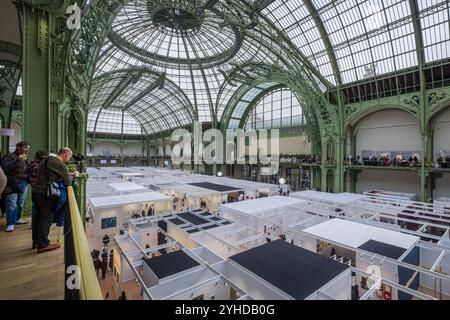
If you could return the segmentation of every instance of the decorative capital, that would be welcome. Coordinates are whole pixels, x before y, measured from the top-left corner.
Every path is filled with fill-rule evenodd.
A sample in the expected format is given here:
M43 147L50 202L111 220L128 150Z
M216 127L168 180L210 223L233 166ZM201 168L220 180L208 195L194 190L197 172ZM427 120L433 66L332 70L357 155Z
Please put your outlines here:
M447 94L444 92L431 92L428 96L428 102L431 109L433 109L439 102L447 97Z
M351 116L357 112L357 107L355 106L346 106L345 113L346 114L346 118L350 118Z
M11 120L16 122L18 125L23 126L23 113L20 111L13 111L12 113Z
M413 114L417 114L419 109L420 103L420 99L418 95L414 95L410 97L403 99L403 103L406 110L412 112Z

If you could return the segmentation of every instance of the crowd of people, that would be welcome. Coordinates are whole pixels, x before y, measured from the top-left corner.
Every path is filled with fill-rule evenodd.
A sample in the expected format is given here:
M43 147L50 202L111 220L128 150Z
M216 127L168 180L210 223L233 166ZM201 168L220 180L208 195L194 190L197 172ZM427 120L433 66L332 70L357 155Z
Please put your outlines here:
M106 234L102 240L102 246L103 248L101 253L99 250L92 250L91 253L95 270L98 277L101 270L101 279L105 279L107 273L113 271L113 265L114 250L109 250L110 237Z
M101 252L95 249L91 251L91 255L93 263L96 273L97 277L105 281L107 273L113 273L114 267L114 249L109 250L110 238L106 233L104 237L103 237L100 245L102 248ZM127 300L127 297L125 291L122 291L120 296L119 296L118 300ZM109 300L111 298L109 292L106 292L105 296L105 300Z
M440 155L437 159L437 166L441 168L450 168L450 154L443 154L445 155Z
M78 175L78 170L70 174L67 165L74 153L68 148L63 148L57 153L48 153L44 150L37 151L32 161L28 161L28 153L32 150L29 143L22 141L17 144L14 152L8 154L1 158L0 181L1 207L2 213L6 213L6 232L14 232L17 225L21 225L29 223L22 218L25 202L29 187L31 187L32 203L31 231L32 247L41 253L59 248L61 243L50 243L49 236L51 226L54 222L60 227L64 226L64 217L68 210L67 187L71 185L72 179Z
M399 156L392 156L385 153L381 154L375 153L368 156L366 156L361 159L360 155L355 156L349 155L344 159L346 164L356 165L375 166L420 166L421 164L420 160L418 155L414 154L407 157Z

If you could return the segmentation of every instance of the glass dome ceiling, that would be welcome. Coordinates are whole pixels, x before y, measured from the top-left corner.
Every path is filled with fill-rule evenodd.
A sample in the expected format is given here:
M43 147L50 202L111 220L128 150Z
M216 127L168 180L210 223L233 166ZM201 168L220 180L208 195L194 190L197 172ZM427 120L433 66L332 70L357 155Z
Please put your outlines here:
M335 87L414 67L450 58L450 30L449 23L450 9L448 0L234 0L129 0L116 17L101 51L92 88L90 108L94 114L98 110L122 111L137 120L129 126L142 126L144 133L150 134L172 129L181 125L187 125L194 120L220 122L228 114L224 111L235 101L233 97L240 89L253 83L276 82L270 69L275 66L286 73L300 74L312 90L326 91ZM151 70L152 76L148 75L136 83L106 76L120 71L141 69ZM255 63L270 67L257 70ZM101 126L89 124L89 128L100 130ZM304 104L309 100L296 93ZM418 62L419 52L423 52L423 61ZM159 79L165 79L162 89L154 89L161 87ZM88 120L95 122L96 116L90 116Z
M111 42L130 55L144 62L168 67L189 69L190 68L205 68L223 63L232 57L239 50L242 36L239 28L229 25L222 25L221 12L216 9L206 10L201 10L195 7L195 1L156 1L137 0L129 3L113 23L109 38Z

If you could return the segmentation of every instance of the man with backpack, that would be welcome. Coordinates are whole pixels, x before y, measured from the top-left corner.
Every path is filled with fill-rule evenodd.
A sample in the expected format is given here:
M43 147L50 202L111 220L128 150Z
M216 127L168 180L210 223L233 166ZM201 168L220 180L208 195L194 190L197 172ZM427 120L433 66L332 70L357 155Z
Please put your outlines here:
M49 232L55 216L60 195L56 194L60 189L55 187L55 183L59 184L61 181L67 189L71 184L71 174L69 174L66 164L72 158L72 151L68 148L63 148L58 153L56 157L49 156L39 167L38 177L33 189L32 198L33 202L37 205L37 214L39 217L37 239L37 252L40 253L53 250L60 247L59 243L51 244L48 238Z

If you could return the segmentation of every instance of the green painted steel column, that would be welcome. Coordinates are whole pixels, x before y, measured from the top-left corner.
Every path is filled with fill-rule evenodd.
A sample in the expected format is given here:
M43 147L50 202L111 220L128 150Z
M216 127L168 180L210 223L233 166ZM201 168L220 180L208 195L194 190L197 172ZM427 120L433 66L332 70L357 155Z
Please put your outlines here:
M34 151L43 150L57 149L52 140L51 130L52 124L51 108L49 98L49 83L50 79L49 75L50 53L50 27L51 19L48 12L22 5L23 19L23 132L24 140L28 141Z
M335 147L334 154L336 165L335 169L334 170L334 181L333 192L335 193L339 193L343 191L344 177L343 173L344 171L344 165L343 152L344 142L342 138L338 139L338 143Z
M327 143L322 143L321 150L321 163L320 167L321 173L321 181L320 190L326 192L327 190L327 183L328 171L326 166L327 160L327 152L328 148Z
M427 167L426 164L425 158L427 153L428 145L428 135L426 134L422 134L422 157L425 159L422 159L422 164L420 168L420 201L424 202L428 202L432 200L428 197L431 195L432 191L431 181L429 181L431 177L430 172Z
M357 146L356 136L356 132L354 131L354 127L349 130L351 131L350 140L350 153L354 158L356 155L357 151L356 144ZM357 173L356 171L352 170L350 172L350 192L355 193L356 193Z

